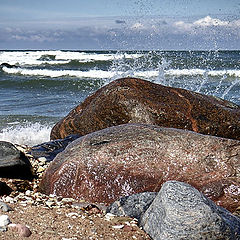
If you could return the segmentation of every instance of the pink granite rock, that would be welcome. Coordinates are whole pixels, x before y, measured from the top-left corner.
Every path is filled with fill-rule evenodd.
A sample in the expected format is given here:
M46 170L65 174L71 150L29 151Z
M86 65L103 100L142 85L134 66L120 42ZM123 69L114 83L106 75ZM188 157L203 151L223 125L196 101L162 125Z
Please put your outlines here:
M75 134L83 135L106 128L122 124L131 123L151 124L166 127L185 129L204 134L240 140L240 106L225 100L190 91L184 89L168 87L140 79L134 78L123 78L112 82L98 90L87 98L54 126L51 132L51 139L58 139L67 137L68 135Z
M101 130L81 137L73 142L62 152L58 154L46 171L40 185L40 190L47 194L55 194L64 197L72 197L78 199L84 199L91 202L99 202L110 203L123 196L146 191L159 191L163 183L169 180L176 180L188 183L202 191L210 198L218 204L230 210L234 210L239 205L240 195L240 141L199 134L194 132L180 129L164 128L152 125L132 124L126 124Z
M8 226L18 232L19 236L22 237L28 237L32 234L30 230L26 225L22 224L11 224Z

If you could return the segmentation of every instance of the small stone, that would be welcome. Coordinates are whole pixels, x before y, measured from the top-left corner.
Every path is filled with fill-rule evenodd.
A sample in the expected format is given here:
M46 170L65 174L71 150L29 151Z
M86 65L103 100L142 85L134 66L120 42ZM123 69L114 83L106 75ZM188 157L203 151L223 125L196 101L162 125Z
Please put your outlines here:
M51 207L55 205L55 202L51 201L46 201L46 205L49 207Z
M10 224L9 227L17 231L19 235L19 236L24 237L28 237L32 234L29 228L23 224Z
M3 212L5 212L12 211L12 208L5 203L1 201L0 202L0 207Z
M10 220L8 216L8 215L1 215L0 218L0 227L5 227L12 222Z
M112 226L112 228L116 229L120 229L124 228L124 225L114 225L116 226Z
M37 169L37 173L40 173L44 171L45 169L45 168L41 166Z
M28 189L25 193L25 195L30 196L31 196L31 191L29 190Z
M41 162L45 162L44 163L48 160L44 157L40 157L37 159Z
M5 199L5 202L10 203L14 203L14 199L11 197L7 196Z
M68 217L77 218L79 216L78 213L74 212L71 212L65 215Z
M113 220L116 216L115 215L111 213L107 213L105 216L105 220L109 221Z

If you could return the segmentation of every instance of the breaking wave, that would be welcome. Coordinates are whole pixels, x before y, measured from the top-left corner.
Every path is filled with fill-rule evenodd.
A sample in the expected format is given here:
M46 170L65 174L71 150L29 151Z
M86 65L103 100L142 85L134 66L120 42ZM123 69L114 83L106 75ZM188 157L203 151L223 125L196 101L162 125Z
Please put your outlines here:
M51 126L47 125L43 125L39 123L32 123L28 122L23 125L17 125L20 123L16 122L11 123L13 124L9 123L9 126L5 128L0 131L0 137L1 141L6 141L11 142L16 144L32 146L45 142L49 141L50 140L50 136Z

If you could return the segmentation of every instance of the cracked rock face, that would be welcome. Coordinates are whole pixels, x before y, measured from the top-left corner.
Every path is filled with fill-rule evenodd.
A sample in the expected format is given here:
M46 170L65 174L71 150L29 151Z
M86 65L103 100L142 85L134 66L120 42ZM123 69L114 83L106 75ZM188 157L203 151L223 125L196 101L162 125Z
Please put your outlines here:
M240 194L240 141L199 134L191 131L187 131L179 129L163 128L157 126L140 124L126 124L101 130L81 137L70 144L63 152L59 153L49 166L44 175L40 187L41 191L48 194L54 194L65 197L72 197L78 199L84 199L91 202L97 202L110 203L122 197L137 193L149 191L155 192L159 191L163 183L169 180L176 180L186 182L197 188L218 204L230 210L234 210L239 206Z
M57 139L64 138L71 134L76 134L83 135L109 127L129 123L136 123L151 124L166 127L191 130L199 133L223 137L240 140L240 107L228 101L182 89L167 87L144 80L133 78L123 78L112 82L97 91L74 109L64 118L53 127L51 134L51 139Z

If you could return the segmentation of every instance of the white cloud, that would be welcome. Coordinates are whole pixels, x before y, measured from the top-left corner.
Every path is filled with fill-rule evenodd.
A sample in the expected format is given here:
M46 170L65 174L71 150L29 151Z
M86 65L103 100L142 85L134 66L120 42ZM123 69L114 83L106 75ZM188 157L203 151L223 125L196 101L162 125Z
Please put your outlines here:
M224 21L214 18L209 17L211 16L207 16L205 17L200 19L194 22L193 21L193 25L202 26L202 27L217 26L226 26L230 23L228 21Z
M95 19L80 21L82 19L63 25L59 22L54 23L54 25L43 23L30 24L22 26L4 26L2 29L0 23L0 42L7 44L10 41L14 45L24 44L34 46L52 46L62 48L97 48L101 48L118 49L123 48L130 49L161 48L174 49L179 48L194 49L198 48L202 49L206 48L211 49L217 46L224 48L240 48L240 20L227 21L207 16L203 18L188 20L184 19L162 18L148 18L136 20L136 18L126 18L124 24L116 24L115 18L105 19Z

